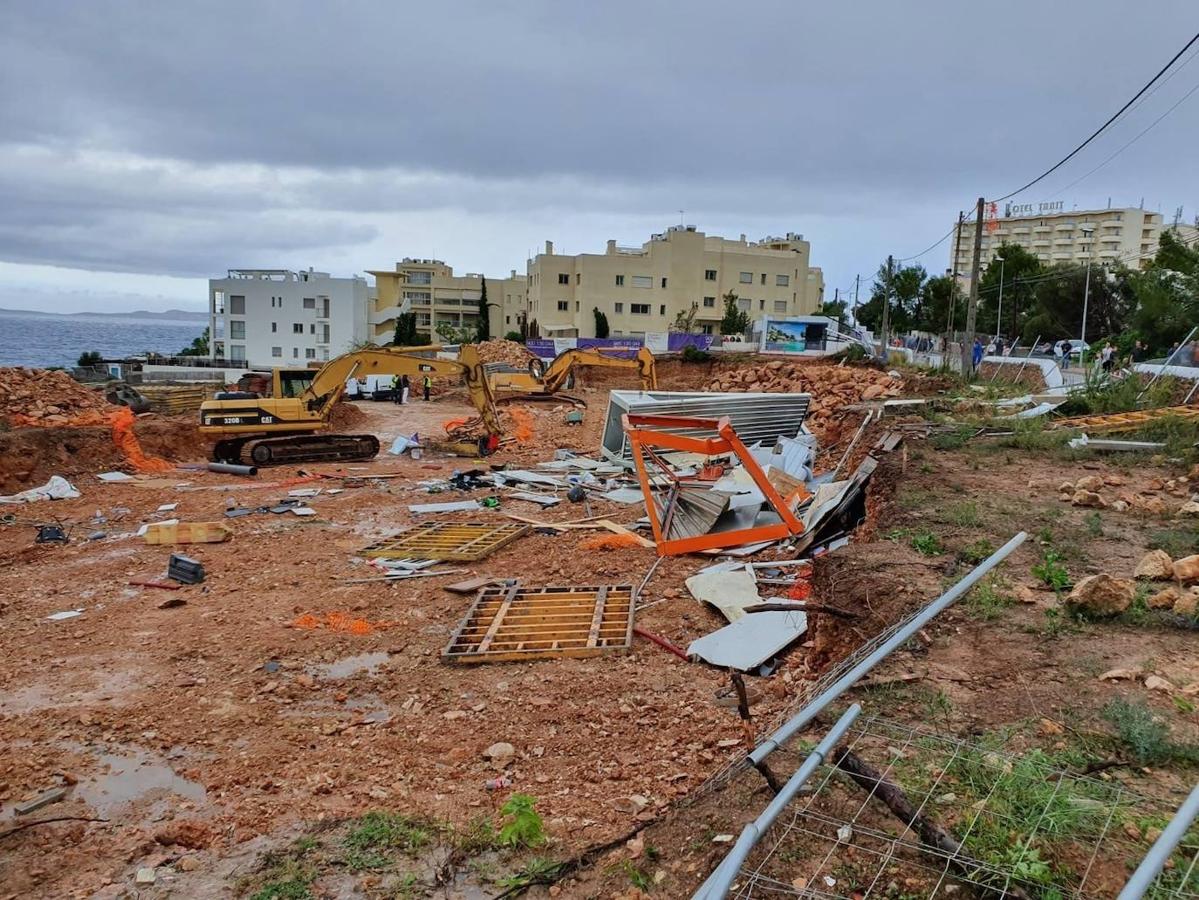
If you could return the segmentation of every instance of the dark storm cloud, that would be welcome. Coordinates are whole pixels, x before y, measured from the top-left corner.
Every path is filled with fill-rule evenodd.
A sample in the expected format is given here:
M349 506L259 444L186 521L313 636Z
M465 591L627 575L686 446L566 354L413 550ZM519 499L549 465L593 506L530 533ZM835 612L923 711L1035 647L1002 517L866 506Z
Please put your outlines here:
M378 236L379 216L433 210L562 221L585 212L670 216L680 204L718 221L825 222L856 222L865 266L887 249L910 252L979 193L999 194L1050 163L1119 106L1194 30L1193 5L1177 0L1154 4L1152 16L1114 0L1073 4L936 2L916 4L676 3L371 3L365 2L71 3L6 4L0 22L0 259L182 273L218 270L241 253L265 260L271 253L344 248ZM1136 170L1112 166L1086 198L1115 192L1117 202L1194 202L1194 179L1179 182L1178 140L1196 134L1186 108L1128 155ZM1199 74L1198 63L1161 92L1189 88ZM814 234L813 262L839 257ZM1086 169L1075 169L1045 188L1059 188ZM462 256L451 232L436 239ZM551 235L518 235L521 248Z

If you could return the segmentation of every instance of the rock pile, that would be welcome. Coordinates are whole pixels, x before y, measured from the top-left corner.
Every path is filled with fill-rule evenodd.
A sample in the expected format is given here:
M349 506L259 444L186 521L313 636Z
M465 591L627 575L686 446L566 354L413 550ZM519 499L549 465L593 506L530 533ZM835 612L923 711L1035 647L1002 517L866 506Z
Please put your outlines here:
M1118 512L1132 510L1159 517L1173 514L1183 517L1199 515L1199 494L1192 493L1197 479L1190 476L1181 476L1175 479L1151 479L1143 492L1123 490L1105 493L1107 488L1121 488L1126 482L1122 476L1110 474L1103 477L1096 475L1086 476L1073 482L1063 482L1058 488L1060 500L1079 507L1108 508ZM1171 501L1172 496L1187 501L1176 507Z
M111 407L101 394L78 383L67 372L11 367L0 367L0 415L12 426L58 426L72 424L103 424Z
M533 359L534 355L523 345L517 342L503 339L493 339L478 344L477 348L482 363L504 363L523 370L527 368L529 360Z
M1146 584L1145 604L1151 610L1168 610L1177 615L1195 619L1199 613L1199 554L1173 560L1164 550L1154 550L1143 555L1136 565L1132 579L1117 578L1105 573L1089 576L1078 581L1066 599L1067 604L1091 615L1102 617L1113 616L1127 611L1134 603L1138 594L1138 584Z
M870 368L773 360L760 365L717 373L703 389L711 391L778 392L810 393L812 397L808 420L809 427L822 438L845 406L860 402L895 397L901 393L902 382L886 373Z

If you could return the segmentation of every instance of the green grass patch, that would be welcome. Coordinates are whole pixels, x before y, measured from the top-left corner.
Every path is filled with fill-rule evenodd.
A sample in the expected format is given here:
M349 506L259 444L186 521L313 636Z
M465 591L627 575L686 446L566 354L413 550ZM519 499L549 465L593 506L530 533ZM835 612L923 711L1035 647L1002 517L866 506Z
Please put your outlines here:
M533 857L526 862L517 870L499 881L499 885L507 890L522 889L538 884L553 882L564 864L547 858Z
M1103 716L1115 729L1118 743L1138 765L1160 765L1169 763L1199 764L1199 745L1174 741L1170 725L1158 716L1142 701L1131 702L1117 697L1104 707Z
M499 833L499 842L502 846L516 848L533 848L543 845L546 841L542 819L535 809L536 799L529 795L514 792L501 808L501 813L505 818Z
M996 549L992 543L984 538L975 541L967 545L960 550L958 555L961 560L972 565L977 565L992 555Z
M910 546L923 556L936 556L945 553L945 548L936 534L926 530L921 530L914 533L910 540Z
M1159 549L1168 553L1172 558L1176 559L1199 552L1199 529L1187 528L1167 529L1155 531L1150 534L1147 547L1152 550Z
M992 574L985 578L969 592L964 602L967 613L978 620L987 621L999 618L1005 610L1014 605L1014 599L1007 590L1007 584L998 576Z
M975 436L978 430L976 426L960 426L950 431L940 431L930 436L929 440L934 449L943 451L961 449Z
M381 812L371 812L363 816L344 838L342 862L353 872L388 868L393 864L395 852L411 855L430 844L436 832L426 824L400 814Z
M1057 592L1060 592L1069 586L1071 582L1069 572L1063 562L1064 556L1057 550L1052 547L1046 547L1043 552L1042 560L1030 568L1033 576Z

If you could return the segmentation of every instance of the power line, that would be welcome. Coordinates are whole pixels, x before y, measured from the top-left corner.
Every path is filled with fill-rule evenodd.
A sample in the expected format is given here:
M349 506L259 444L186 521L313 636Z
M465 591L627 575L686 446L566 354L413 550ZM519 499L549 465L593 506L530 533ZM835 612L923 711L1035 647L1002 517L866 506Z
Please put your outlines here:
M1020 193L1039 182L1070 160L1089 144L1112 124L1158 81L1173 65L1182 56L1199 40L1199 33L1196 33L1154 76L1128 101L1113 115L1085 140L1050 168L1023 186L993 201L1000 202Z

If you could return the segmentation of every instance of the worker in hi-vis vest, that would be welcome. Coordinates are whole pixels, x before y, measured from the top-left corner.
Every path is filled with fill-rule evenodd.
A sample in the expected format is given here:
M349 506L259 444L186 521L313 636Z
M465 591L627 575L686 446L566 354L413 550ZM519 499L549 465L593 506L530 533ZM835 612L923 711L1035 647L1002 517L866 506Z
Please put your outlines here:
M425 375L423 379L423 387L424 399L426 402L430 400L431 382L431 378L429 375Z

